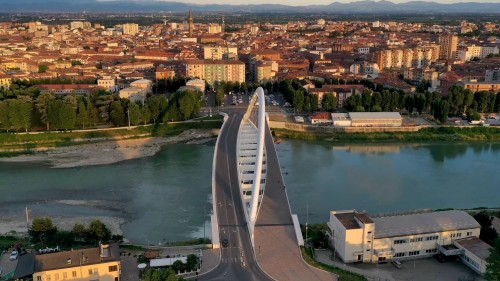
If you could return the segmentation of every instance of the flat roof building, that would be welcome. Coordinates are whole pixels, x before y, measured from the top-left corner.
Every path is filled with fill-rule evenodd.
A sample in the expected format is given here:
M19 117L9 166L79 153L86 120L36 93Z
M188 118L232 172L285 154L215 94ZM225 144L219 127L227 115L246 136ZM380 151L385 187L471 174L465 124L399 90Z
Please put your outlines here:
M372 216L352 210L344 211L331 211L328 224L330 240L340 258L345 262L365 262L370 263L385 262L392 259L407 259L424 257L439 253L446 256L459 256L463 262L481 274L485 273L485 261L488 247L483 246L478 238L480 231L480 225L473 217L464 211L456 210L437 212L426 212L376 216Z

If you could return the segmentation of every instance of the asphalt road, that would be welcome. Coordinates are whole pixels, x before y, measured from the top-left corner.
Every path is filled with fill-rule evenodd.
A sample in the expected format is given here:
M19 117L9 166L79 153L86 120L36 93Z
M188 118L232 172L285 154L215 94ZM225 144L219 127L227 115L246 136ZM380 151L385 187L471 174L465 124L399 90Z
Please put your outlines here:
M220 242L224 239L228 239L229 243L228 247L221 247L221 262L214 270L200 277L199 280L272 280L260 269L256 263L244 214L241 199L239 195L239 187L237 174L236 143L239 126L245 109L228 110L229 118L219 137L218 150L216 162L216 185L214 199L216 202L220 236Z

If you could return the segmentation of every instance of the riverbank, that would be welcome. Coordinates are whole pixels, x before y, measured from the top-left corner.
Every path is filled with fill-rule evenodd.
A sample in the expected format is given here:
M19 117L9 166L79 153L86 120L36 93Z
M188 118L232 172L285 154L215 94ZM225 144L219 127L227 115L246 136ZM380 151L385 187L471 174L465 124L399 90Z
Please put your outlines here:
M95 165L104 165L137 158L153 156L160 150L163 145L175 143L194 143L198 144L211 141L218 135L219 129L200 130L202 129L189 129L177 135L168 137L148 137L128 139L120 139L111 141L107 140L100 140L98 143L96 139L87 140L91 143L82 144L74 143L74 145L58 147L39 147L35 153L26 155L22 155L5 158L0 158L0 161L7 162L39 162L46 163L55 168L64 168Z
M359 133L354 133L336 132L332 133L320 132L311 132L297 131L285 129L272 129L273 134L277 139L281 138L298 139L320 141L345 142L422 142L445 141L500 141L500 128L490 127L473 127L469 128L447 127L441 127L423 128L415 132L381 132Z

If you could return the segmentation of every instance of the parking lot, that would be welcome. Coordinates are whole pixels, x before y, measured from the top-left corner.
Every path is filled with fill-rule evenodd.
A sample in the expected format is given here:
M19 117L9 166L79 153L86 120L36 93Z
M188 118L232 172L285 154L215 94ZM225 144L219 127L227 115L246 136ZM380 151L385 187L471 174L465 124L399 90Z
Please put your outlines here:
M2 268L2 273L0 274L0 278L14 271L17 265L17 259L13 261L10 261L9 258L11 252L9 251L5 252L0 256L0 268Z
M402 267L400 270L390 263L382 264L370 264L362 263L345 265L339 261L333 262L332 257L332 252L329 250L320 250L315 252L317 260L323 263L332 264L343 269L356 272L367 276L369 280L392 281L427 281L431 280L448 281L472 280L477 281L483 281L484 279L462 263L457 261L450 261L441 263L432 257L407 261L402 261Z

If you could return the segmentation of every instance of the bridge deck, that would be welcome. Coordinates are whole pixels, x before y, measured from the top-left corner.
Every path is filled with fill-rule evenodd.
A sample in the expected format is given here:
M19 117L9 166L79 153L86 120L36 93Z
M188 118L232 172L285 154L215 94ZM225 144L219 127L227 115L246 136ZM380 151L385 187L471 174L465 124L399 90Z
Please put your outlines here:
M312 267L306 264L302 259L294 229L288 200L279 163L272 136L266 121L266 132L265 141L267 157L267 174L266 189L257 218L254 235L255 243L255 251L259 265L266 273L276 280L336 280L335 276L327 272Z

